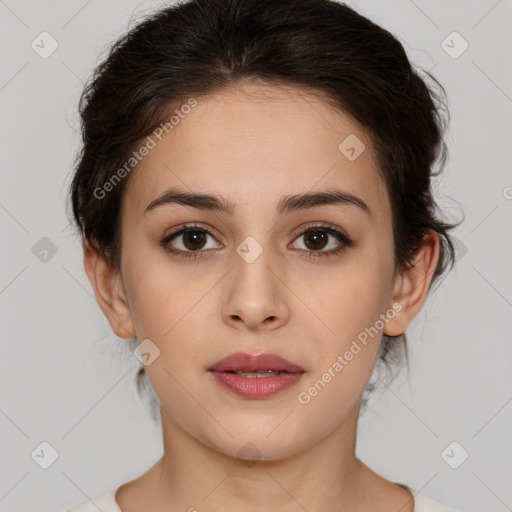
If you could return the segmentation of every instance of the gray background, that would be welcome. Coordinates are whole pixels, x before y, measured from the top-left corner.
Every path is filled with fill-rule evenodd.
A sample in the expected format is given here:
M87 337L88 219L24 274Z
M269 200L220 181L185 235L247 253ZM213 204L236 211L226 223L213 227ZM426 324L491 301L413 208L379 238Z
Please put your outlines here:
M109 490L143 473L162 455L161 429L151 421L147 406L138 397L135 386L136 359L112 332L96 303L83 267L81 245L68 224L65 202L74 156L79 147L77 105L80 90L106 46L135 20L163 2L78 0L30 1L0 0L1 68L0 72L1 160L0 218L2 227L0 297L2 315L0 499L0 510L58 511ZM404 374L375 394L359 425L358 456L386 478L413 486L436 499L468 511L512 511L512 331L511 214L512 210L511 137L512 112L511 41L512 1L359 0L350 2L357 10L396 34L415 63L435 74L447 89L452 119L448 137L450 156L445 174L437 182L439 204L455 219L466 216L456 235L459 242L458 263L413 322L408 332L411 355L410 379ZM30 46L42 31L48 31L60 46L48 59L42 59ZM58 459L47 469L42 469L30 455L45 440L58 452ZM458 469L452 469L440 454L455 440L470 456ZM455 59L440 44L455 30L470 44L467 50ZM56 248L44 258L41 250L49 244L46 236ZM461 447L450 453L452 465L461 455ZM460 41L454 41L452 52L461 48Z

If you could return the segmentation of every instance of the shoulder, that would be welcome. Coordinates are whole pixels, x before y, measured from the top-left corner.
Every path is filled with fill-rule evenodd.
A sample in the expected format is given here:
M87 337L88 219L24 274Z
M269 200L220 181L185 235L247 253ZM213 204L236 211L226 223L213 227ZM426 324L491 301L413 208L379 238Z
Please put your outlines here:
M458 509L452 507L435 500L431 498L425 494L411 489L412 494L413 492L415 503L414 512L463 512Z
M116 488L104 493L96 496L90 500L87 501L61 512L98 512L99 509L103 512L122 512L115 499L117 488Z

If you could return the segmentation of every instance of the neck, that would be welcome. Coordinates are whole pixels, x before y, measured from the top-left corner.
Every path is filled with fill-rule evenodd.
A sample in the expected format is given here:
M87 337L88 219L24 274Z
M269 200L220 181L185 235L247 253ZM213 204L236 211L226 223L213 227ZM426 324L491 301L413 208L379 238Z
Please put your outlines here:
M357 510L364 494L365 467L355 456L356 429L359 406L357 406L344 422L313 446L279 460L265 460L257 455L252 461L232 457L200 441L181 428L162 407L161 412L164 437L164 455L154 467L153 490L150 500L155 502L153 510L188 510L215 511L246 510L250 508L252 512L268 512L270 502L273 509L282 512L294 512L301 508L308 510L336 510L341 512ZM250 453L251 444L245 448Z

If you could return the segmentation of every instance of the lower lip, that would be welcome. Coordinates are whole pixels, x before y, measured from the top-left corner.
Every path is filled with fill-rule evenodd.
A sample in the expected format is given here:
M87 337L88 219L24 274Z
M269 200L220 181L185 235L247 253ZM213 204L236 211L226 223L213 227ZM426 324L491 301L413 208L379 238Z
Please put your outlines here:
M262 399L270 397L294 385L301 379L303 372L287 373L282 373L279 375L267 377L260 377L253 378L241 376L233 373L226 372L210 371L213 375L222 386L238 395L248 399Z

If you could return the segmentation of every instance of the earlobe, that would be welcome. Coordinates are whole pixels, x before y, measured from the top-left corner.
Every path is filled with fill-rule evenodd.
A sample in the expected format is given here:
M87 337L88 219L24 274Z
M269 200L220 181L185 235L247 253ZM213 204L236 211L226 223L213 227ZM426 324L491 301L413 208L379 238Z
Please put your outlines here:
M400 310L393 319L388 322L384 330L384 334L391 336L398 336L404 333L414 317L420 310L426 298L439 258L439 234L432 230L428 230L423 237L422 243L415 256L412 265L407 269L398 274L395 279L390 307L394 304L400 304Z
M97 302L105 315L112 329L117 336L123 338L131 338L136 336L131 314L122 281L122 277L119 271L112 267L86 239L83 243L84 259L84 267L93 288Z

